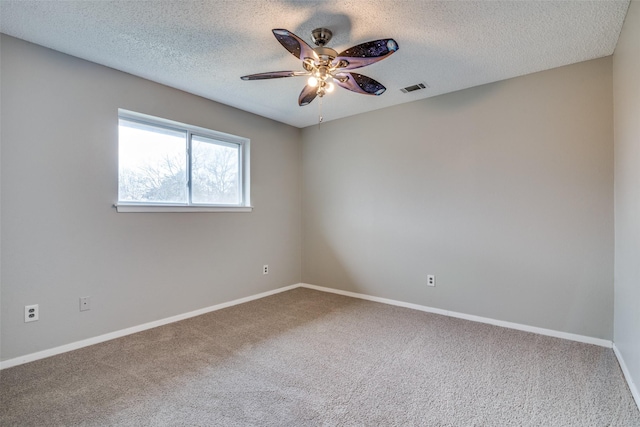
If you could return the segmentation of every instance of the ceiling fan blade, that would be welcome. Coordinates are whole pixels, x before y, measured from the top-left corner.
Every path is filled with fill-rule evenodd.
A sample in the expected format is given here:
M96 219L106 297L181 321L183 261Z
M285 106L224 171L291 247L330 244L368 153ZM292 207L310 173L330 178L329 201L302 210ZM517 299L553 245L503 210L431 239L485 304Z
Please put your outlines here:
M337 65L340 69L350 70L366 66L384 59L392 54L400 48L394 39L381 39L364 43L350 48L342 52L332 61L333 65ZM341 62L345 63L342 66Z
M299 99L299 105L301 106L305 106L309 104L314 100L317 95L317 88L306 85L300 94Z
M338 85L344 88L357 93L372 95L381 95L386 89L382 84L367 76L356 73L345 72L337 74L334 82Z
M241 79L246 81L249 80L258 80L279 78L288 77L301 76L305 76L311 74L305 71L279 71L277 72L270 72L254 74L250 75L242 76Z
M272 32L285 49L298 58L304 61L305 58L319 59L314 50L303 40L296 35L285 29L273 29Z

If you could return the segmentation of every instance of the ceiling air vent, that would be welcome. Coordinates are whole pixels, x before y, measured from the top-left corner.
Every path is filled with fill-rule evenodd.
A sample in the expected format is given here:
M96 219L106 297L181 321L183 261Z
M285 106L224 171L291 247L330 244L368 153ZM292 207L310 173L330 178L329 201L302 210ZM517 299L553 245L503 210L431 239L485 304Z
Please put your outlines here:
M419 83L414 85L413 85L400 89L402 93L407 93L415 91L424 89L430 87L425 83Z

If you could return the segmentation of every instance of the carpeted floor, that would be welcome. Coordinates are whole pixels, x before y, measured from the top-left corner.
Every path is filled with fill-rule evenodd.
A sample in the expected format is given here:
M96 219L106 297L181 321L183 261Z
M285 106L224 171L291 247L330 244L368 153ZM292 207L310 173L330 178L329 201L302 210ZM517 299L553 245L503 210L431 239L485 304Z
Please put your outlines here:
M0 426L469 426L640 426L640 416L613 353L609 349L300 288L266 298L6 370L0 371Z

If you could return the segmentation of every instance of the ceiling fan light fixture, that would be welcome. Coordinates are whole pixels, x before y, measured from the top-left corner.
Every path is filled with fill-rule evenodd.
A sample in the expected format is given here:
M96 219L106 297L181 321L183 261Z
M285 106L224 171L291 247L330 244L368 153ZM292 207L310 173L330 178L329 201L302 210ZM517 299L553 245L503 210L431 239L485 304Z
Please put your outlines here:
M318 80L316 77L312 76L308 78L307 84L312 87L316 87L318 84Z

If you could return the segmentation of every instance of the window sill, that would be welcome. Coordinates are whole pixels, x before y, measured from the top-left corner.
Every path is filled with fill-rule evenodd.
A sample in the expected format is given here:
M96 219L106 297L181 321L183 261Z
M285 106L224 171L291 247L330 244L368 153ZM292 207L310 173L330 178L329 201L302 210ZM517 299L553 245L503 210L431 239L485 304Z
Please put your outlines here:
M252 212L253 208L252 206L184 206L159 205L146 205L114 204L114 206L119 213L159 213L182 212L187 212L191 213L196 212Z

